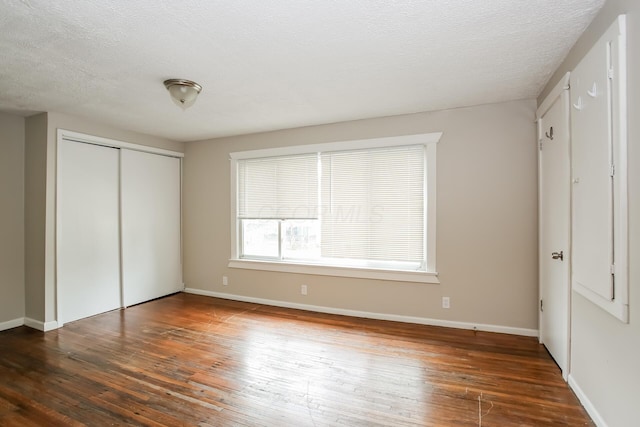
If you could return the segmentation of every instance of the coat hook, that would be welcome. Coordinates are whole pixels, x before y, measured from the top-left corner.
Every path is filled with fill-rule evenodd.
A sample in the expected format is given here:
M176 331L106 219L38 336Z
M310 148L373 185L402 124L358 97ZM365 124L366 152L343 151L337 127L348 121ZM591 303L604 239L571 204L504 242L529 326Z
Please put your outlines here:
M587 93L590 96L594 98L597 96L597 86L596 82L594 82L591 90L588 90Z
M544 135L550 140L554 140L553 133L554 135L553 126L551 126L549 131L544 133L546 134Z
M581 97L579 95L577 102L578 103L573 104L573 107L577 110L579 111L583 109L583 105Z

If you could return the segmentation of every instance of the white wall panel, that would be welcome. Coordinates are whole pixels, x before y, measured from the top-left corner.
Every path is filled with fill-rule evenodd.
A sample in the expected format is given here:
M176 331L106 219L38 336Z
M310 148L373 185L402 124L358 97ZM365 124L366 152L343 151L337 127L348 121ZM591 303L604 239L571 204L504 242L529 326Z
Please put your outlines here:
M571 117L572 161L572 248L573 252L572 269L572 288L623 321L628 321L628 292L627 182L626 49L626 19L621 15L584 57L572 72L570 81L572 110Z
M63 140L58 145L57 216L57 281L58 319L60 324L119 308L121 304L120 280L119 203L119 150L112 148Z
M571 99L573 106L571 121L573 166L573 219L574 281L590 289L603 298L611 301L613 290L611 268L613 261L613 223L612 213L613 199L611 169L612 157L610 94L608 73L609 67L608 63L609 47L604 43L595 47L580 63L571 76Z
M180 159L166 156L122 149L121 154L122 248L124 306L128 306L170 294L182 290L181 265L181 233L180 188L181 184Z

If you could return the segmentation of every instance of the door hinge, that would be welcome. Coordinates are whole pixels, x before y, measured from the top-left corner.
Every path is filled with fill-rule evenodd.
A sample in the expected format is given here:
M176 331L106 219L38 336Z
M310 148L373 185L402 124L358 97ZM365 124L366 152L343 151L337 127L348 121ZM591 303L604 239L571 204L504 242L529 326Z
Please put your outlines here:
M611 285L612 297L612 301L615 301L616 295L615 277L615 275L612 275Z
M610 267L610 273L611 275L615 275L615 264L611 264Z
M540 311L542 312L544 311L543 306L543 301L544 300L540 299Z
M612 164L610 166L610 175L612 178L615 174L615 166L616 165Z
M614 77L614 68L612 67L608 69L607 76L609 79L613 79Z
M539 143L539 149L541 152L543 148L543 144L541 140Z

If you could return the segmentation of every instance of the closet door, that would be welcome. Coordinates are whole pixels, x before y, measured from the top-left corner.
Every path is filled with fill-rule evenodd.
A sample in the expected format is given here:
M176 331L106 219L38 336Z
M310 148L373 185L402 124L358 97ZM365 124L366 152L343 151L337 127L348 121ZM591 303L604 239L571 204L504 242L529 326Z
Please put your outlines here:
M121 193L123 292L125 306L130 306L182 290L181 265L181 233L180 160L173 157L121 149Z
M58 319L61 324L119 308L121 304L120 272L119 211L119 149L62 140L58 144L57 195L57 281Z

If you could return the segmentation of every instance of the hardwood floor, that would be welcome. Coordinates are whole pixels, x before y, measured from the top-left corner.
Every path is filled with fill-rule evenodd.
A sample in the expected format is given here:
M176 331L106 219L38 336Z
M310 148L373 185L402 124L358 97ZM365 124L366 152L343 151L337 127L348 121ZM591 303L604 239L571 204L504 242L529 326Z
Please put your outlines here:
M68 324L59 330L43 333L24 327L0 332L0 426L146 425L153 426L481 426L572 426L593 425L542 346L533 338L335 316L183 294L176 295Z

